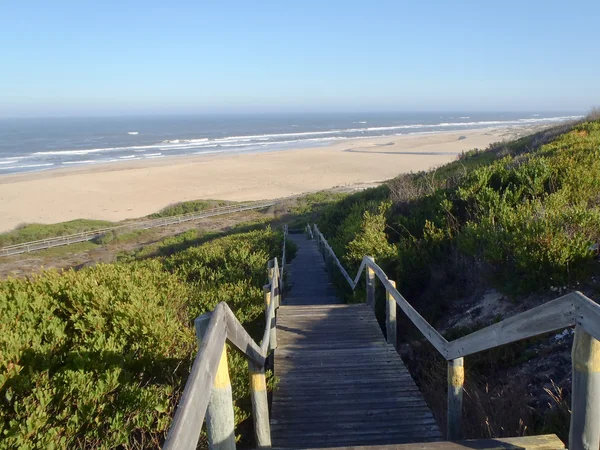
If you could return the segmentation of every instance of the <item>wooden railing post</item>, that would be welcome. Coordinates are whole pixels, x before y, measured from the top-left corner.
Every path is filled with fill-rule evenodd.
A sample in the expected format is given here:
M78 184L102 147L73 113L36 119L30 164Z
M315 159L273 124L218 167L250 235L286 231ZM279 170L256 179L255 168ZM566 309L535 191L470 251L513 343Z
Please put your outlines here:
M586 332L581 326L576 325L572 353L572 408L568 449L573 450L598 450L600 442L600 342Z
M366 269L366 299L368 306L369 304L373 310L375 307L375 272L371 267L367 266ZM374 262L375 261L373 257L367 256L368 259Z
M464 372L464 361L463 357L448 361L448 376L447 374L448 386L447 429L447 439L452 441L460 439L461 433L462 406L463 400Z
M278 306L277 301L277 291L278 287L277 282L275 271L275 267L274 260L270 260L268 263L268 277L269 283L273 283L275 287L274 292L275 290L275 298L271 299L275 302L275 308L279 307Z
M211 395L206 414L207 433L208 437L209 449L214 450L236 450L236 445L234 428L235 428L232 392L227 359L227 346L224 344L220 361L213 383L211 391ZM196 335L199 347L207 329L212 313L206 313L195 320Z
M393 345L396 350L397 348L397 324L396 315L397 309L395 300L389 291L386 291L386 325L387 343ZM396 288L396 281L388 280L393 287Z
M267 267L268 273L268 278L269 282L272 280L274 272L274 260L269 260L268 263Z
M277 345L276 333L275 314L274 308L271 312L271 324L269 344L269 349L272 350L276 349ZM266 320L269 321L269 313L270 309L269 307L272 300L271 297L271 287L272 286L268 285L263 286L265 306Z
M274 270L274 276L272 280L272 282L274 285L274 296L273 300L275 304L275 311L280 305L280 286L278 274Z
M265 371L263 367L259 367L250 361L248 362L249 368L250 388L254 428L256 444L259 448L271 447L271 441L269 417L267 390Z

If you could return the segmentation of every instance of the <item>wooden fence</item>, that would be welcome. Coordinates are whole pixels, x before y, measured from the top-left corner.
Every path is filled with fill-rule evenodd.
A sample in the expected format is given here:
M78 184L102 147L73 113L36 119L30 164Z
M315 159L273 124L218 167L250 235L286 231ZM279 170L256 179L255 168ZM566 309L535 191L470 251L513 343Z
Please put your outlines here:
M235 450L234 418L233 401L228 369L226 340L242 353L248 361L249 380L256 442L258 447L271 447L271 440L265 371L265 363L268 353L277 347L275 320L276 309L279 305L283 288L283 274L286 258L286 248L287 226L285 226L281 262L280 268L276 257L267 263L269 284L264 286L266 324L260 346L253 340L240 323L225 302L220 302L213 311L196 318L195 323L199 349L163 448L167 450L195 450L197 445L205 417L210 449Z
M351 278L316 225L312 228L320 250L339 270L353 290L359 282L363 271L366 271L366 282L367 302L374 308L375 277L379 279L386 291L386 325L389 343L396 344L396 304L411 321L448 362L448 411L447 418L448 440L460 439L464 377L464 357L485 350L569 327L576 326L572 354L572 364L573 368L571 420L568 449L573 450L598 450L600 442L600 306L579 292L573 292L559 298L455 340L449 342L416 311L396 289L396 285L375 262L371 256L364 257L354 279Z
M2 247L0 249L0 256L7 256L24 253L82 242L88 241L99 238L111 232L124 232L155 228L181 223L198 219L239 212L266 208L277 204L283 201L283 199L275 199L275 200L252 202L224 206L203 211L168 217L133 222L113 227L94 230L39 240Z

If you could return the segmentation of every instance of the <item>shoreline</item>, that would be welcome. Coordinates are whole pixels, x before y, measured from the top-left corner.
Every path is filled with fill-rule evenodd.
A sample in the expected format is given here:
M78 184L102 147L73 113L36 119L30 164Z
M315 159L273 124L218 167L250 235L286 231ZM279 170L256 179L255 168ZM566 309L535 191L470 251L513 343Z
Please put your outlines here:
M367 145L380 145L378 141L411 140L431 136L458 135L477 133L499 133L505 138L510 139L532 133L549 126L547 125L524 125L521 126L476 128L461 130L424 132L402 135L395 134L372 137L359 137L337 141L333 141L322 145L316 145L286 149L279 149L256 151L220 152L201 154L179 155L165 155L164 157L83 164L36 171L0 174L0 184L69 175L75 173L92 173L136 169L148 167L172 165L184 162L195 162L203 159L224 158L250 155L273 154L324 149L335 148L342 146L353 146L363 142Z
M529 134L545 127L528 126L524 127L491 128L408 135L396 135L343 140L324 146L250 153L177 156L145 160L116 162L0 176L0 232L6 232L24 223L55 223L76 219L98 219L114 221L143 217L177 202L201 199L248 201L284 197L349 185L380 182L407 172L425 170L455 160L460 152L476 148L485 148L491 143Z

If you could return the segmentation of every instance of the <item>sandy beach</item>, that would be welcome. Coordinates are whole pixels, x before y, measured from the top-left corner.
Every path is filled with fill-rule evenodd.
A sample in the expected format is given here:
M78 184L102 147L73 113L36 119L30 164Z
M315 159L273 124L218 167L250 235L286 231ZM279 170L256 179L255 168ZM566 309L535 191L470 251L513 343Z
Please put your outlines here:
M165 158L148 161L114 163L25 174L7 175L0 177L0 232L8 231L23 223L55 223L80 218L116 221L144 216L177 202L199 199L217 199L243 201L276 198L353 184L383 181L403 173L428 169L452 161L463 151L475 148L484 148L490 143L524 134L533 130L515 127L508 129L489 129L431 134L392 136L341 141L326 147L248 154Z

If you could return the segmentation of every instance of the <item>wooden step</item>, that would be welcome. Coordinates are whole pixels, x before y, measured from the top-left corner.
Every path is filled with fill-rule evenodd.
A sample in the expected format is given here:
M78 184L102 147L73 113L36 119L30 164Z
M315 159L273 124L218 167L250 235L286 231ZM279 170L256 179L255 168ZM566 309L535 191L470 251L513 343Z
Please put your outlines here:
M451 442L447 441L439 442L421 442L417 443L384 445L364 446L336 447L336 450L562 450L566 448L563 443L555 434L507 438L485 439L480 439ZM283 450L285 449L275 447L271 450ZM309 447L293 447L299 449ZM322 447L323 450L329 447Z

